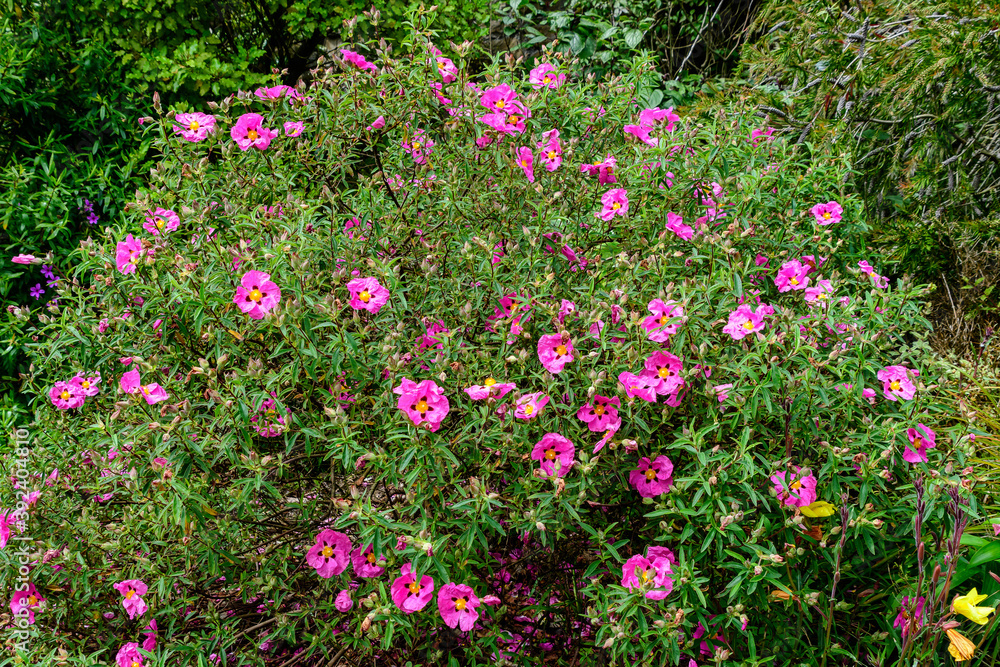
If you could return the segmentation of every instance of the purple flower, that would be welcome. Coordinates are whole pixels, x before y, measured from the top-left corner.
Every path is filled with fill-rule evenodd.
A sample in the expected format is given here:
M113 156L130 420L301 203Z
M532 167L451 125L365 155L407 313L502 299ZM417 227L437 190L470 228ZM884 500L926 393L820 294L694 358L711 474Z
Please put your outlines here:
M43 293L44 295L45 291L39 283L30 289L30 294L35 298L33 299L38 300Z

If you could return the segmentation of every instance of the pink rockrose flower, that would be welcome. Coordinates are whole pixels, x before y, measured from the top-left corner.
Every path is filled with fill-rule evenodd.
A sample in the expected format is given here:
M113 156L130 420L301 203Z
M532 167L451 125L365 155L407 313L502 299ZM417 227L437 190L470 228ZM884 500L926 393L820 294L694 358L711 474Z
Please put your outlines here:
M650 340L663 343L669 341L669 336L677 332L681 321L684 316L684 310L682 306L672 301L665 302L660 299L654 299L646 306L651 315L644 318L641 325Z
M117 270L123 274L129 274L135 272L139 260L143 254L142 244L141 241L128 234L125 241L121 241L116 244L116 260Z
M800 475L801 468L796 467L794 473L783 471L770 476L779 500L786 506L799 507L805 507L817 500L817 480L812 474Z
M424 575L418 579L412 571L412 563L405 563L401 569L401 576L395 579L391 586L391 597L398 608L408 614L419 611L425 607L433 597L434 581L430 576Z
M14 513L0 512L0 549L5 548L10 538L11 532L11 525L16 524L16 517Z
M421 129L416 129L411 139L404 139L401 143L402 148L411 155L416 164L425 164L428 156L432 153L435 142Z
M172 128L175 134L180 134L183 139L190 142L200 142L206 139L208 135L214 132L216 128L216 120L214 116L204 113L196 112L192 113L177 114L174 119L174 124Z
M597 176L599 184L613 184L617 182L615 171L617 164L617 160L612 154L608 153L602 162L590 164L588 163L581 164L580 169L581 173L587 174L591 176Z
M537 392L521 396L515 403L515 407L514 418L527 420L539 416L551 398L541 392Z
M643 125L628 124L623 127L624 133L631 135L640 141L646 144L654 147L658 145L658 139L650 136L650 133L653 128L649 126Z
M157 626L155 619L152 619L147 625L145 630L146 638L143 642L141 648L148 652L153 652L156 646Z
M539 360L544 368L551 373L557 374L561 372L567 363L574 361L574 348L570 337L558 334L540 336L537 346Z
M370 543L363 547L359 546L352 551L350 555L352 564L356 575L362 578L372 578L380 576L384 571L385 568L376 564L379 562L383 562L387 559L383 556L376 558L373 548L373 544Z
M684 224L682 216L668 211L667 218L666 229L672 232L677 236L684 240L691 240L695 234L693 228Z
M918 423L917 428L909 428L907 431L907 437L911 446L906 446L902 458L912 464L928 461L926 450L936 447L936 435L933 430L921 423Z
M35 264L42 263L43 260L34 256L30 254L18 254L10 260L14 263L25 265Z
M263 127L263 118L260 114L252 113L242 114L231 129L230 134L232 139L243 152L252 148L263 150L268 148L272 139L278 136L276 131Z
M174 231L180 226L180 220L178 214L172 210L157 207L155 211L147 212L143 226L145 230L155 236L157 236Z
M283 127L285 132L285 136L290 137L297 137L301 135L304 129L304 123L301 121L288 121L283 123Z
M683 369L683 363L680 358L669 352L655 351L644 363L644 369L640 374L657 395L666 396L677 393L679 389L685 385L685 381L681 376Z
M99 386L101 379L100 372L92 376L84 376L80 375L74 376L69 383L75 386L87 397L96 396L99 392Z
M459 70L451 59L441 56L435 58L437 70L442 79L443 83L446 84L453 82L458 78Z
M781 293L793 290L803 290L807 288L809 283L808 273L810 269L796 260L790 260L782 265L773 281Z
M862 391L863 398L867 399L870 404L874 406L876 399L876 393L874 389L868 388L864 388Z
M767 127L766 129L754 128L751 133L750 140L753 146L756 147L761 139L767 141L771 141L775 128L771 127Z
M252 319L263 319L264 315L274 309L281 299L281 293L279 287L270 280L270 275L260 271L247 271L241 279L241 285L237 287L233 301L243 313L249 314Z
M484 400L490 398L501 398L511 391L516 389L515 383L499 383L492 377L486 379L482 385L474 385L464 390L472 400Z
M367 129L370 131L384 128L386 122L384 116L380 115L376 119Z
M9 606L14 617L15 625L22 618L27 617L27 621L29 625L34 623L34 611L40 608L46 600L40 594L33 583L29 583L26 591L15 591L12 596Z
M447 415L450 409L450 404L442 389L432 380L426 380L416 383L404 377L400 385L394 388L393 392L399 395L397 406L412 422L416 427L425 422L432 432L436 432Z
M671 563L667 558L663 557L648 558L641 555L634 555L628 559L622 567L622 578L621 585L631 591L635 589L645 592L646 599L661 600L667 597L672 591L673 584Z
M315 543L308 551L306 555L306 563L316 569L318 575L323 578L329 578L342 573L347 567L350 562L351 543L347 535L326 528L316 536Z
M297 99L301 98L300 94L292 87L287 85L278 85L273 87L259 87L254 92L255 96L261 100L280 99L284 97L291 99Z
M377 72L377 68L374 64L367 61L364 57L357 53L346 49L340 49L340 52L344 60L354 66L363 71L370 70L368 71Z
M577 311L576 303L562 298L558 315L559 323L565 323L565 319L570 315L575 314Z
M877 378L883 382L883 394L886 399L891 401L904 400L911 400L915 395L916 387L909 376L915 372L903 366L899 365L892 365L884 368L877 373Z
M739 307L729 315L728 322L723 328L723 332L729 334L733 340L741 340L751 334L763 330L765 323L762 313L755 313L753 309L748 305L740 305Z
M123 645L116 654L116 662L118 667L145 667L143 661L144 659L139 651L139 644L136 642L130 642Z
M353 608L354 602L351 598L349 589L343 589L337 594L335 601L335 606L338 611L343 613L349 611Z
M733 386L732 382L727 384L715 385L712 390L716 393L719 402L721 403L726 401L729 397L728 392Z
M549 63L541 63L529 72L529 83L536 89L547 88L555 90L562 86L565 82L566 78L565 74L556 72L558 68L554 65Z
M559 137L559 133L558 129L553 129L543 133L542 140L537 143L537 147L539 150L539 156L542 163L549 172L553 172L562 164L562 145Z
M442 586L437 597L439 612L446 625L453 629L457 627L464 632L470 632L479 616L476 610L480 603L472 588L463 584L448 583Z
M643 498L647 497L651 498L667 492L673 485L673 465L667 456L660 455L651 461L648 457L642 457L636 469L631 471L629 475L629 480Z
M609 221L616 216L627 216L629 203L626 190L622 188L617 188L608 191L602 196L601 200L603 208L600 212L595 213L595 216L605 221Z
M534 182L534 173L533 169L534 163L534 158L532 150L529 147L523 146L517 149L517 163L525 175L529 182Z
M517 94L506 84L500 84L484 92L481 97L480 104L494 113L500 112L505 114L509 112L510 106L514 103L517 98Z
M57 381L49 392L50 399L53 405L59 409L63 410L79 408L84 404L86 396L85 392L78 386L71 382Z
M843 208L837 201L831 201L830 202L817 204L809 210L813 214L817 224L825 226L842 221Z
M142 597L147 593L147 585L139 580L126 580L112 585L123 597L123 605L131 620L144 614L149 608Z
M618 409L621 405L619 397L609 398L596 394L590 401L578 410L577 417L586 423L590 431L601 432L607 431L610 425L620 420L618 413Z
M568 439L557 433L549 433L545 434L536 444L531 453L531 459L540 462L540 467L545 477L557 476L563 478L573 464L575 453L575 447Z
M352 280L346 284L350 295L349 304L354 310L365 310L375 314L388 302L390 291L384 287L373 277L366 277Z
M141 382L140 373L138 369L134 369L125 373L120 379L120 387L123 392L129 394L137 393L139 390Z
M635 397L648 402L655 403L657 394L655 387L651 382L651 378L637 375L629 372L624 372L618 375L618 379L625 390L626 396L630 397Z
M804 295L805 301L813 303L826 303L830 295L835 291L830 280L817 280L812 287L806 288Z

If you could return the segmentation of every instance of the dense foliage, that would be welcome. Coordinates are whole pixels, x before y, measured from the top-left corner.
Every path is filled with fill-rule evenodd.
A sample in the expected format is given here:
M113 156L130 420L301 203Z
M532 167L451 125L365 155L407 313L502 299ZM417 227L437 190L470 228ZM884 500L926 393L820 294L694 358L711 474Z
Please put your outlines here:
M26 663L247 665L334 664L374 655L380 664L477 664L499 659L519 664L657 664L707 660L785 663L861 657L879 665L901 656L937 665L952 647L991 635L973 585L992 595L999 587L984 572L994 545L981 542L969 560L965 527L978 516L977 471L965 466L976 445L936 386L937 369L915 344L925 333L920 286L898 279L862 243L868 230L858 201L841 190L848 171L845 156L772 137L743 106L689 118L644 104L655 82L647 60L614 79L595 83L562 54L546 52L530 73L507 57L473 79L462 53L442 54L418 32L398 52L344 51L307 86L261 88L182 115L174 111L146 119L143 135L162 157L124 217L56 266L58 304L28 313L32 367L23 388L35 398L30 457L5 460L4 497L26 494L1 558L12 564L24 542L34 562L10 609L31 615ZM0 587L15 591L17 568L0 573Z
M939 282L943 309L961 319L997 311L997 295L992 288L998 273L996 208L1000 162L996 152L1000 139L1000 52L994 7L957 0L941 3L899 2L859 2L849 8L820 2L797 3L771 2L757 18L755 28L762 37L745 47L742 64L746 77L754 83L772 123L797 141L830 142L848 148L859 175L853 185L864 199L867 217L877 222L874 240L906 269L925 280ZM954 322L956 348L979 342L992 318L974 328Z

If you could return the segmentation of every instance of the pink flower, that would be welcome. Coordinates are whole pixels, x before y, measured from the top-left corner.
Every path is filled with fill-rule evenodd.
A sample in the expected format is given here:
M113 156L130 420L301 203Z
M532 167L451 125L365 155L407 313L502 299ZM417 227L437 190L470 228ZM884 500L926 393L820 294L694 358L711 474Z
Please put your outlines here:
M0 549L5 548L10 538L11 533L10 526L16 523L15 513L0 512Z
M693 238L694 232L693 228L684 224L682 216L668 211L667 218L666 229L672 232L679 237L685 240L689 240Z
M650 133L652 127L641 125L634 125L630 124L624 126L624 132L635 137L640 141L654 147L658 145L658 139L650 137Z
M568 439L557 433L546 433L536 444L531 453L531 459L540 462L540 467L545 477L557 476L562 478L573 464L575 453L575 447Z
M412 563L405 563L401 569L401 576L394 580L391 586L391 597L398 608L407 614L419 611L425 607L433 596L434 586L433 580L430 576L424 575L418 580L417 576L412 572Z
M281 292L277 285L270 280L270 274L258 271L248 271L242 276L241 285L237 288L233 301L243 313L249 314L252 319L263 319L264 315L272 310L280 302Z
M717 395L719 403L722 403L728 399L728 391L733 388L733 383L728 383L714 386L713 389Z
M284 97L292 99L298 99L302 96L292 87L287 85L278 85L273 87L260 87L254 91L255 96L262 100L277 99Z
M665 302L660 299L654 299L648 305L648 311L652 314L643 319L642 326L647 332L647 336L651 341L663 343L669 341L669 336L677 332L681 320L684 316L684 310L682 306L672 301Z
M824 303L828 300L828 295L834 292L831 281L827 280L819 280L813 286L806 289L804 295L806 302L817 302Z
M904 596L901 605L900 611L894 622L893 627L901 630L902 636L906 637L912 632L924 626L924 607L926 599L922 596L918 598L911 598L908 596Z
M589 430L596 432L604 432L613 424L620 421L618 410L620 406L620 399L616 397L610 399L596 394L592 400L578 410L577 417L588 425Z
M151 405L168 399L169 395L158 383L151 383L149 384L140 386L139 388L142 395L148 404Z
M177 114L174 119L175 124L172 128L175 134L180 134L183 139L190 142L200 142L207 138L207 136L215 131L216 127L216 120L214 116L207 114L195 112L196 113Z
M128 234L125 241L118 242L116 246L116 258L117 270L123 274L129 274L135 272L137 264L142 255L142 242Z
M672 590L673 583L671 575L672 571L670 561L666 558L661 556L650 559L641 555L634 555L628 559L622 567L622 578L621 585L631 591L635 589L644 590L646 599L661 600L667 597Z
M581 172L592 176L597 175L599 184L613 184L617 182L617 178L615 174L615 170L617 162L615 158L609 152L604 161L591 164L585 163L580 166Z
M480 104L488 109L492 112L508 113L511 106L517 98L517 94L506 84L501 84L484 92L481 97Z
M753 146L756 147L762 138L768 141L772 139L775 128L771 127L767 127L766 130L758 128L752 129L750 140Z
M373 545L370 543L363 547L359 546L352 551L350 555L354 570L356 575L362 578L371 578L379 576L384 572L384 568L376 564L380 561L385 562L385 557L376 558L373 548Z
M786 506L799 507L804 507L809 505L817 499L817 494L816 490L817 482L816 478L811 474L803 476L799 474L801 469L796 466L794 475L787 471L783 471L770 476L779 500Z
M642 377L657 395L667 396L672 394L676 395L679 389L685 385L685 380L680 376L683 369L683 363L680 358L669 352L655 351L644 363L644 370L640 373Z
M489 398L501 398L517 387L514 383L498 383L494 378L490 377L485 380L483 385L474 385L464 390L472 400L483 400Z
M647 456L640 459L637 469L630 472L629 480L642 497L654 497L667 492L673 485L672 473L673 465L667 456L660 455L651 461Z
M120 380L120 387L123 392L130 394L136 393L139 389L140 385L140 373L138 369L134 369L125 373Z
M518 163L527 178L529 182L534 182L533 162L533 151L528 147L519 147L517 150L517 157Z
M295 122L289 121L284 123L283 126L285 132L285 136L290 137L296 137L300 136L304 129L304 123L300 121Z
M815 218L817 224L825 226L839 222L842 220L843 207L835 201L830 202L817 204L810 209Z
M444 395L443 390L432 380L426 380L416 383L404 377L399 386L394 388L393 392L399 395L397 405L417 427L425 421L432 432L436 432L449 411L450 407L448 399Z
M436 58L436 65L439 73L442 77L443 83L447 84L456 80L459 72L457 66L448 58L440 56Z
M673 106L663 110L658 107L647 108L640 112L639 123L641 125L652 127L658 125L665 125L664 130L668 132L672 132L674 128L674 124L680 120L680 116L673 111Z
M869 401L870 404L874 405L876 397L876 391L870 388L864 388L862 391L862 396Z
M516 401L515 408L514 417L518 419L528 420L538 416L549 402L549 397L541 392L532 393L524 395Z
M367 129L370 131L373 130L382 129L385 125L385 120L384 116L380 115L376 119Z
M413 157L415 164L425 164L427 161L426 157L432 153L435 142L421 129L417 129L410 140L404 139L401 143L402 148Z
M263 117L255 113L242 114L230 131L231 137L243 152L253 147L262 150L267 149L272 139L278 135L272 129L262 127Z
M577 308L575 303L566 299L562 299L558 316L560 323L564 323L567 316L576 313Z
M463 584L448 583L442 586L438 593L438 606L440 614L447 626L453 629L457 627L464 632L470 632L479 616L476 608L481 603L472 588Z
M307 564L315 568L319 577L326 578L341 574L347 567L349 563L349 555L351 551L351 544L349 539L345 534L328 529L324 529L316 536L315 543L308 551L306 557Z
M350 294L349 304L356 310L365 310L375 314L387 303L390 294L388 290L372 277L353 279L346 284Z
M807 276L809 269L797 260L790 260L782 265L774 281L780 292L785 292L793 290L803 290L809 285L809 279Z
M740 340L749 335L761 331L765 325L763 317L763 313L755 313L749 305L744 304L740 306L729 315L728 323L723 328L723 332L729 334L733 340Z
M601 198L603 209L594 215L605 221L609 221L616 215L623 216L627 215L629 203L626 190L621 188L618 188L607 191Z
M179 216L172 210L160 208L156 208L155 211L147 213L143 227L147 231L155 236L176 230L180 224Z
M618 375L618 379L624 388L625 392L628 397L636 397L648 402L656 402L656 391L654 386L650 382L651 378L637 375L629 372L624 372Z
M15 618L14 622L17 623L19 618L27 617L28 624L34 624L34 610L39 608L46 600L39 593L33 583L29 583L26 591L15 591L10 602L10 609Z
M143 658L139 650L139 644L136 642L130 642L123 645L116 654L116 660L118 667L144 667L143 662Z
M42 263L43 259L37 258L30 254L20 254L12 258L11 262L25 265Z
M364 57L357 53L346 49L340 49L340 53L345 61L353 65L362 71L369 70L373 72L377 72L377 67L373 64L368 62Z
M50 399L53 405L59 409L63 410L79 408L84 404L86 395L84 391L78 386L71 382L57 381L49 393Z
M553 89L557 89L565 83L566 75L561 73L557 73L557 66L547 63L542 63L530 71L529 76L529 83L536 89L546 88Z
M568 363L574 360L573 351L573 344L568 335L558 334L551 334L547 336L541 336L538 340L538 359L549 373L561 373Z
M142 615L149 609L142 597L147 593L147 588L146 584L139 580L126 580L119 583L113 584L113 588L123 595L123 605L131 620Z
M559 132L556 128L543 133L542 140L537 143L540 153L540 159L542 163L548 171L553 172L562 164L562 146L559 137Z
M917 428L909 428L907 431L908 440L915 450L908 446L905 448L902 458L912 464L928 461L926 450L931 448L935 448L936 435L934 431L921 423L918 423Z
M354 603L350 596L350 590L344 589L337 594L335 601L335 606L338 611L343 613L349 611L354 605Z
M257 411L250 419L256 432L263 437L275 437L283 433L286 423L284 417L277 413L276 392L272 391L271 397L262 402ZM290 414L290 410L286 408L286 412Z
M148 652L153 652L156 646L157 626L155 619L152 619L146 627L145 634L147 635L142 645L142 649Z
M897 365L885 367L877 373L877 378L883 382L883 394L886 399L891 401L904 400L910 400L915 396L916 388L910 378L911 370L903 366Z

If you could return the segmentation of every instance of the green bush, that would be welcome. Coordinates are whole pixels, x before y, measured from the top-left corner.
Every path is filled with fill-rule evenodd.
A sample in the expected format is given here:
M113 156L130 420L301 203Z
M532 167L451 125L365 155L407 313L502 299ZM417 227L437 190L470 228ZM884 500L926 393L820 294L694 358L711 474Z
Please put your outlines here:
M938 563L961 591L1000 588L960 557L963 521L979 512L965 461L974 447L935 387L935 369L914 344L924 333L920 286L879 276L889 270L860 243L868 231L859 201L843 192L846 156L752 136L756 124L744 106L674 121L664 109L639 112L632 99L652 80L649 60L610 81L593 82L548 52L549 82L568 74L562 87L534 89L511 57L474 78L458 53L454 81L433 88L450 69L419 34L396 55L363 49L378 71L339 61L281 99L229 96L214 109L216 132L188 143L174 129L203 133L211 120L166 114L143 126L161 159L124 219L74 256L76 269L57 287L59 301L31 328L32 472L17 492L39 491L24 531L43 563L30 572L38 601L27 663L218 664L477 664L503 659L520 664L676 664L681 657L735 664L838 662L861 655L880 665L903 653L926 664L942 663L946 645L938 621L951 598L947 588L905 645L892 627L903 595L926 595ZM409 565L441 589L449 582L470 586L482 604L459 590L411 615L391 593L424 595L396 580ZM386 572L366 578L364 556L350 565L325 531L337 531L355 547L371 544ZM902 460L919 420L939 430L925 463ZM475 607L479 623L469 632L447 627L437 605L450 613ZM158 624L149 657L137 652L150 619ZM844 209L827 218L810 210L835 199ZM978 640L991 631L966 622L960 630ZM149 609L129 618L123 611L139 597ZM0 573L0 586L13 590L17 569ZM776 489L772 475L805 479ZM629 581L637 562L652 576Z

